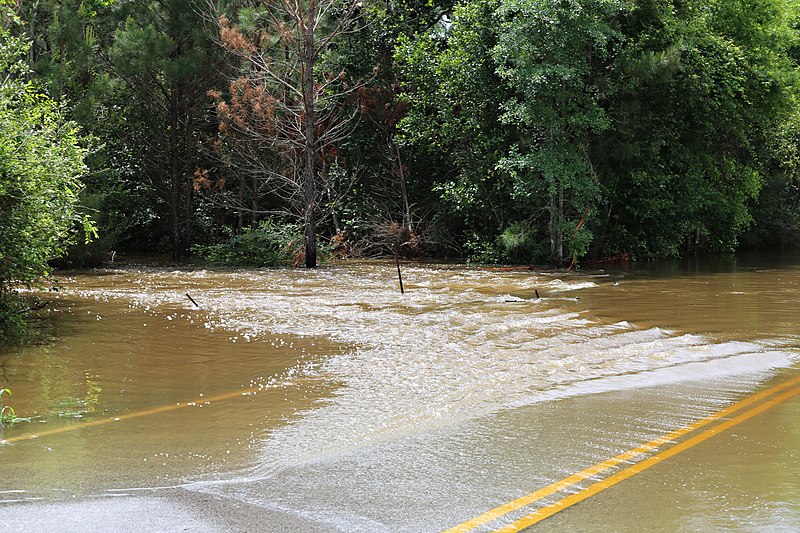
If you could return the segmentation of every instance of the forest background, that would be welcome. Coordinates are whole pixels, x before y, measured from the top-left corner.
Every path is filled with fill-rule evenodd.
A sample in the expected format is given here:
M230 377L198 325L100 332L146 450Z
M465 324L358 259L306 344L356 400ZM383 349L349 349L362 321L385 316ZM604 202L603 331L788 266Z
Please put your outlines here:
M794 0L263 0L0 0L0 317L17 317L14 289L46 277L53 265L98 265L126 252L159 252L229 265L317 264L319 256L369 257L390 254L564 267L600 258L648 259L752 248L775 250L800 246L800 2Z

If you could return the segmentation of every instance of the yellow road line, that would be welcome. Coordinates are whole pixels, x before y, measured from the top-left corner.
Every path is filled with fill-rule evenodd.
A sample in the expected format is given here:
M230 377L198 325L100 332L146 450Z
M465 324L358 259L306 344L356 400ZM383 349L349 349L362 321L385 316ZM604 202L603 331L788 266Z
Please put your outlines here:
M109 417L56 428L36 433L28 433L5 439L0 439L0 445L17 442L74 431L86 428L101 426L130 419L173 411L217 401L221 401L251 394L264 390L264 386L255 386L247 389L242 389L208 397L201 397L191 402L179 403L161 406L125 414L115 417Z
M516 532L533 525L622 481L635 475L722 432L772 408L800 394L800 387L796 387L749 410L732 419L725 421L668 449L620 471L609 477L588 487L581 491L540 509L497 530L496 533L507 533Z
M464 533L513 511L519 509L623 463L636 458L663 445L744 408L767 397L796 384L800 383L800 375L764 391L752 395L713 414L699 420L689 425L671 432L623 453L606 460L552 484L490 510L469 520L448 529L443 533Z

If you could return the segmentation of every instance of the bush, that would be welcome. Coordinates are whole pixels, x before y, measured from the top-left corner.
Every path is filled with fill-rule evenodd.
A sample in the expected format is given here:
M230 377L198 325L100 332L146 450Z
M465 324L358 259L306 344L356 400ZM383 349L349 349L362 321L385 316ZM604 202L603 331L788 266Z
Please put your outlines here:
M0 3L0 66L3 81L0 85L0 330L3 334L0 341L6 341L10 334L21 329L23 323L15 291L17 286L34 286L50 274L50 260L63 256L69 243L75 239L75 227L82 227L87 238L93 235L94 227L88 217L82 217L77 208L78 194L82 187L81 179L87 170L83 160L87 152L82 146L83 139L76 125L65 119L63 107L45 95L35 83L27 80L29 73L25 60L30 44L24 39L13 36L17 20L7 0Z
M6 344L14 344L24 338L27 333L26 323L24 319L23 306L21 301L15 293L7 291L5 292L0 292L0 340L0 348Z
M303 260L303 234L297 226L277 223L269 220L259 222L257 227L244 229L241 233L232 235L225 241L210 245L197 245L192 248L193 252L212 265L258 267L295 265Z

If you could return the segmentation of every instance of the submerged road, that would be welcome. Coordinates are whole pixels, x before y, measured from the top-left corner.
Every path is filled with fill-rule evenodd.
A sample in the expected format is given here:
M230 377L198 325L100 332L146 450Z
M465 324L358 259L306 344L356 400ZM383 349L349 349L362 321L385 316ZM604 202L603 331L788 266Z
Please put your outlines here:
M35 419L0 430L0 531L308 531L357 533L521 530L534 525L544 531L800 531L800 386L799 367L800 267L765 272L759 270L630 279L612 287L604 274L561 278L551 274L499 273L454 266L408 267L407 293L399 298L380 264L357 264L308 273L289 270L184 272L161 269L135 269L83 274L68 279L50 307L63 315L61 336L50 345L27 348L0 361L18 413ZM183 296L189 291L202 307L196 308Z
M250 531L332 531L331 527L315 519L305 519L294 513L253 505L234 499L195 492L191 485L161 487L135 487L101 491L96 495L71 501L27 501L15 498L19 491L0 491L4 503L0 517L0 529L11 531ZM524 530L549 518L667 460L797 397L800 393L800 376L794 376L742 399L712 414L598 463L447 529L444 533L463 533L477 531L515 532ZM25 434L1 442L6 445L53 436L67 432L76 432L146 416L156 416L181 407L202 403L209 406L216 402L249 396L258 390L243 390L199 398L194 402L164 406L35 434ZM546 499L554 494L558 499L551 501ZM545 505L535 508L544 499Z
M800 375L761 392L757 393L690 425L678 429L607 460L596 464L582 471L506 504L500 506L449 529L444 533L464 533L505 516L513 511L527 507L547 497L626 463L633 464L573 494L554 502L497 529L496 532L509 533L521 531L544 520L565 509L581 502L675 455L695 446L800 394ZM676 442L680 438L690 435L705 426L721 420L725 420L715 426L682 441ZM646 454L666 444L675 444L665 450L642 460ZM727 417L762 400L761 404L731 418Z

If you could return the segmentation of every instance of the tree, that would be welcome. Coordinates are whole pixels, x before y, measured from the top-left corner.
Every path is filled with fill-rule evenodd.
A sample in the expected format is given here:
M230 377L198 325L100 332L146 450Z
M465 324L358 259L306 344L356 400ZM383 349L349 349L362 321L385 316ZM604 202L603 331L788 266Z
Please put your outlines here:
M783 70L784 85L788 88L789 109L777 115L778 124L767 148L769 152L769 166L765 169L766 179L753 214L754 220L753 228L745 236L745 244L750 247L763 248L800 249L800 2L794 1L787 2L788 30L783 42L790 63Z
M20 16L26 21L26 32L31 43L29 54L29 64L52 98L61 103L67 103L70 117L85 127L91 125L93 120L97 119L108 89L109 79L102 53L111 43L115 31L111 7L114 0L35 0L19 3Z
M352 193L337 205L338 211L333 221L336 232L343 228L348 238L357 241L358 252L370 254L378 245L381 249L394 248L399 236L404 254L414 256L420 253L423 238L427 246L440 244L432 241L425 218L432 218L439 209L436 196L430 194L431 180L438 170L429 159L415 160L413 150L401 145L397 126L408 110L408 103L401 98L400 68L396 61L394 52L403 36L427 31L444 23L453 6L453 0L436 0L423 2L415 0L399 0L385 3L377 2L365 4L365 17L369 21L364 30L340 40L328 59L345 70L350 80L368 79L369 83L359 89L358 100L361 106L359 119L352 132L337 146L341 161L354 181ZM400 229L400 236L393 231L392 227Z
M605 73L621 35L612 26L624 6L620 2L600 0L489 2L462 3L455 11L452 26L400 50L412 90L409 95L414 105L405 124L404 137L417 146L429 145L446 152L461 177L443 190L446 199L464 204L467 212L478 206L496 212L501 246L511 250L531 241L544 225L550 243L549 256L553 264L562 265L567 244L572 255L582 255L591 237L586 230L567 232L567 228L579 227L581 217L598 202L599 189L589 153L590 138L610 126L601 103L610 90ZM497 205L516 204L501 211Z
M19 285L29 286L50 274L48 261L63 254L78 225L83 224L90 235L91 223L78 215L77 197L86 168L84 162L86 151L81 145L81 138L77 126L65 120L62 108L45 95L40 87L26 79L30 73L24 61L30 45L27 39L14 36L13 31L19 28L20 22L6 0L0 3L0 102L0 325L3 329L16 314L10 302L13 289Z
M510 95L507 88L497 74L491 51L498 39L492 14L498 3L491 1L463 3L456 7L452 19L442 20L427 31L412 38L406 35L401 36L396 52L399 76L403 83L402 101L409 107L399 126L395 141L406 150L414 172L431 175L426 181L437 194L443 212L439 219L448 223L439 233L455 233L455 239L476 261L500 260L494 251L494 242L499 232L524 216L511 198L510 180L496 168L512 139L512 132L500 123L499 102Z
M642 2L624 20L620 30L626 35L626 46L615 66L614 79L618 89L605 105L614 127L598 137L592 145L593 157L602 182L607 224L603 239L596 242L598 253L609 254L623 249L642 257L674 256L699 251L730 251L736 248L738 236L751 224L752 207L761 189L773 139L781 131L780 120L790 112L792 87L796 85L795 67L788 61L787 48L791 42L787 22L788 7L781 0L709 2L701 0L690 2Z
M324 61L326 54L342 36L359 31L361 18L359 1L311 0L292 2L285 0L253 0L237 12L233 23L224 13L219 18L221 43L242 62L240 74L230 87L230 101L220 103L219 110L231 132L257 140L256 145L269 149L276 159L291 157L290 165L285 163L266 171L280 180L283 196L292 202L301 199L300 210L304 230L305 264L309 269L317 266L317 222L320 205L320 185L326 182L326 157L347 132L355 112L343 105L344 98L355 93L357 86L346 83L344 71L332 72L325 69Z
M201 147L202 135L210 133L213 128L213 112L205 94L218 80L221 52L203 25L203 18L195 11L191 0L167 0L156 2L136 0L119 4L116 15L124 22L117 31L109 55L114 75L124 82L131 97L126 108L117 111L124 113L128 122L125 129L117 131L141 168L139 179L149 180L158 210L169 220L169 233L173 257L178 259L191 241L193 211L192 198L194 170L204 164Z
M149 197L152 190L141 178L142 172L133 172L137 165L130 159L133 152L123 141L131 127L123 113L130 98L125 86L114 77L108 56L119 22L114 0L35 0L18 3L18 12L25 23L25 32L31 43L27 56L33 75L52 98L64 108L66 117L80 125L92 147L86 161L89 168L80 195L81 209L92 214L100 236L87 244L80 237L58 264L97 265L108 259L112 250L120 250L122 246L157 226L154 206Z
M505 1L468 1L455 8L452 24L401 43L398 52L411 108L403 124L400 142L439 165L439 173L449 177L437 185L443 200L462 212L467 230L476 235L473 258L526 260L544 256L542 242L548 240L550 261L560 266L568 255L632 253L641 257L673 256L688 252L732 250L740 234L752 223L752 207L758 196L779 133L788 134L797 67L788 55L795 39L788 23L794 0L660 2L648 0L632 4L615 0ZM476 224L480 210L496 215L490 223Z
M625 3L614 0L579 0L557 1L514 0L502 4L497 13L500 23L498 44L493 51L498 73L512 89L512 96L502 103L503 113L501 121L515 128L519 139L499 165L516 176L515 195L524 202L541 193L547 197L548 228L551 260L557 266L563 265L565 236L573 236L569 252L574 256L585 254L591 235L576 239L579 229L572 234L569 229L581 227L581 212L585 216L598 201L599 189L589 150L590 138L611 127L602 103L613 89L604 75L622 36L614 27L614 20L625 10Z

